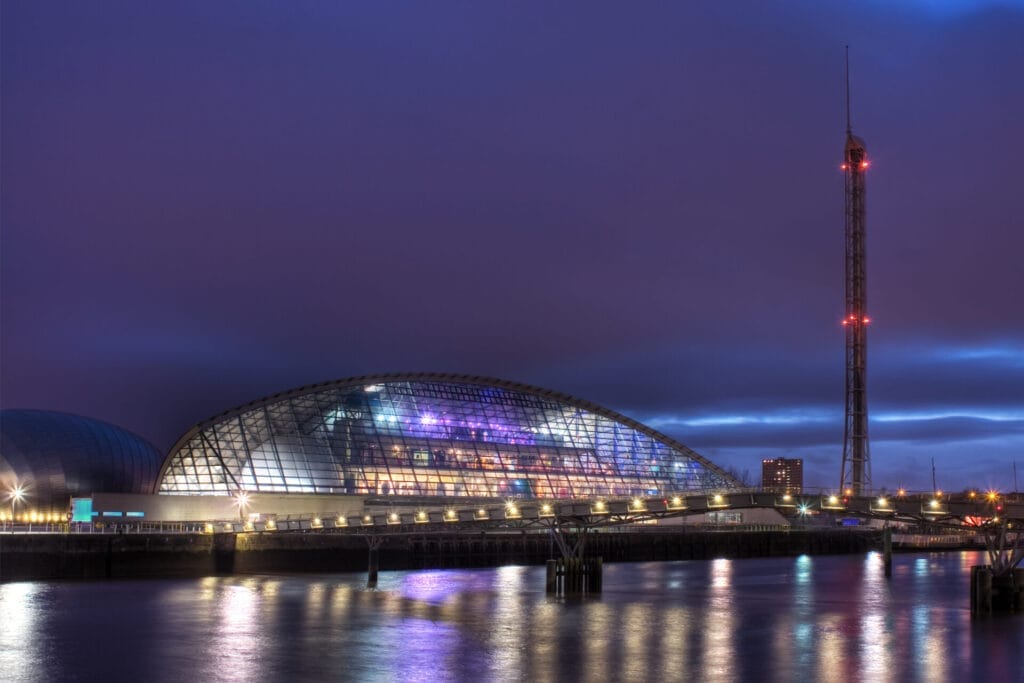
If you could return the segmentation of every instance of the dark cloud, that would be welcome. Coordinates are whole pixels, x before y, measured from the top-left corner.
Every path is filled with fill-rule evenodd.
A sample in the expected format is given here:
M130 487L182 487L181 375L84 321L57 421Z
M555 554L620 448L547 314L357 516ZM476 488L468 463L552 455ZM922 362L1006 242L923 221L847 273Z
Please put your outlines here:
M984 444L970 462L1010 461L1024 449L1019 429L1024 341L1021 213L1018 204L1024 99L1024 6L1017 2L823 4L816 2L679 4L663 6L436 3L385 7L341 3L2 3L0 79L2 405L62 409L113 421L167 446L191 424L232 405L305 383L384 370L442 370L500 376L558 389L673 426L673 436L744 467L756 468L761 456L792 452L838 464L842 408L842 180L837 168L843 142L842 44L852 43L854 124L874 159L869 184L870 359L874 445L877 473L922 477L908 462L930 448L950 471L972 476L950 441Z

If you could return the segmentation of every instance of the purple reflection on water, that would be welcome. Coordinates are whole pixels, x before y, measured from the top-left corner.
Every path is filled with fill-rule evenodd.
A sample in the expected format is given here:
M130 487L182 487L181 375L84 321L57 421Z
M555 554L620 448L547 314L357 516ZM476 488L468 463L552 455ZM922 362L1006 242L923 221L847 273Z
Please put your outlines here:
M1020 616L972 620L968 609L967 582L970 565L985 561L977 552L895 556L893 578L885 579L879 557L863 555L605 565L604 594L594 599L554 600L543 594L544 567L382 573L378 590L365 590L364 575L217 577L208 579L63 583L0 584L0 671L5 681L98 680L464 680L468 681L575 680L1024 680L1024 623Z

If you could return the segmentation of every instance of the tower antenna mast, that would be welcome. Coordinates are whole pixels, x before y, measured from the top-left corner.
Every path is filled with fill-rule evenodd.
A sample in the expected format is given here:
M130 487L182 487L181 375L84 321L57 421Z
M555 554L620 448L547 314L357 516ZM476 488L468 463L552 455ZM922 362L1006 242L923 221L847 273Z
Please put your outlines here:
M850 96L849 62L849 47L848 44L845 48L845 79L846 101L846 131L848 137L852 135L851 113Z
M840 490L849 490L854 496L870 493L871 483L868 430L867 375L867 327L870 320L867 313L866 266L866 197L865 175L869 165L864 142L852 133L850 106L849 50L846 46L846 101L847 131L842 168L845 178L845 313L842 323L845 328L845 358L846 362L844 439L841 474Z

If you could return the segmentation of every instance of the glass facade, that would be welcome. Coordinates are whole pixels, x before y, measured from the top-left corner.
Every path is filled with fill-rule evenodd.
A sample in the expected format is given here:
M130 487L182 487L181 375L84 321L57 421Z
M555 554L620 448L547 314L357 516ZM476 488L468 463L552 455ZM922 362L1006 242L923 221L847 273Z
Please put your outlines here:
M555 498L665 494L669 492L719 490L738 486L732 478L691 450L628 419L591 404L535 388L480 378L421 375L360 378L302 389L244 406L195 428L181 440L168 457L157 488L161 493L228 494L240 491L340 494Z

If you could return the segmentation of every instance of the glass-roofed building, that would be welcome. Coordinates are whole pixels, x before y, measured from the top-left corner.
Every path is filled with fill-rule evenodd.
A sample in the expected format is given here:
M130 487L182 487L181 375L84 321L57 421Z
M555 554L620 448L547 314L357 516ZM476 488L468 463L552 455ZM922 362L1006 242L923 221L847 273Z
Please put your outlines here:
M394 496L562 498L645 495L738 488L739 483L721 469L682 444L611 410L562 394L515 383L465 375L415 374L366 376L303 387L230 410L194 427L171 449L158 479L157 493L229 495L241 492Z

